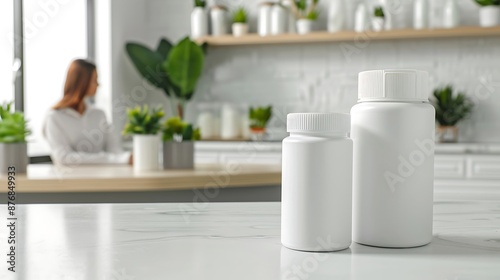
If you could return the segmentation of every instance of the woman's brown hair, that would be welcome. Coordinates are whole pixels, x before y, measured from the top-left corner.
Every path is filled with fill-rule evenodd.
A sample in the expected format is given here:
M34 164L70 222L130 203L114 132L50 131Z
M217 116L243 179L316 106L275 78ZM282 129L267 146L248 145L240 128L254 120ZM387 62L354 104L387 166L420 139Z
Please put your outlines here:
M95 64L86 60L81 59L77 59L71 63L67 73L66 80L64 88L64 96L57 104L53 106L53 109L72 108L77 110L79 106L82 102L87 93L93 74L96 70Z

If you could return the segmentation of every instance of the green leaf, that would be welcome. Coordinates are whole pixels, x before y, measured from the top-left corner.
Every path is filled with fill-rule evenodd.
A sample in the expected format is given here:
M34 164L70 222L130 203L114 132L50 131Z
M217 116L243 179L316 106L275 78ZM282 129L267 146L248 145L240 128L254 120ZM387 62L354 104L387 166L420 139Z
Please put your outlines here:
M248 14L244 7L239 7L234 11L232 16L233 20L233 23L247 23L248 19Z
M159 43L156 51L161 57L162 61L165 61L167 58L169 53L173 46L171 43L171 42L164 38L162 38Z
M253 128L265 128L268 122L272 116L272 106L267 106L269 107L258 107L256 108L250 107L249 112L250 126Z
M7 143L11 143L26 142L25 138L32 132L28 128L27 122L23 113L21 112L15 112L11 111L11 105L14 103L12 102L1 105L0 108L0 142Z
M200 46L186 37L171 50L167 60L163 65L169 76L171 82L180 89L180 93L183 97L188 95L194 91L197 82L203 70L204 56L203 51Z
M160 123L161 119L164 115L163 111L160 107L151 109L145 104L142 108L138 106L133 109L127 109L128 122L123 129L122 134L142 134L153 135L157 134L160 130Z

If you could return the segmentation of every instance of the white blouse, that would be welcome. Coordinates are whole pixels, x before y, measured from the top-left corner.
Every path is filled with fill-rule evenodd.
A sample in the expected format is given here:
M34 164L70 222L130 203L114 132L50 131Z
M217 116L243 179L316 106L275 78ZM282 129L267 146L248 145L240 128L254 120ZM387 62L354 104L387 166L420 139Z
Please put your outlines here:
M43 134L51 149L51 157L54 163L68 165L97 164L127 164L131 153L122 151L119 138L115 132L115 128L107 122L105 114L103 111L91 105L87 105L85 112L81 115L73 109L69 108L50 110L46 116L43 128Z

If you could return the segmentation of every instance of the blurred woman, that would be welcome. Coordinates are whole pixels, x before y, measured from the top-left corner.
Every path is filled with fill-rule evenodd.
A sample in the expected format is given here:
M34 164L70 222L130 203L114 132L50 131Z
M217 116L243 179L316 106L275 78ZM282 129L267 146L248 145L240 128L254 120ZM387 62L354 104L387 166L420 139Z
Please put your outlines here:
M63 98L53 106L46 116L43 128L43 134L51 149L51 157L53 162L57 164L73 165L92 164L132 164L133 157L130 152L122 152L120 140L113 126L107 122L105 113L88 102L89 98L94 97L98 86L98 78L96 66L87 60L78 59L71 63L67 73Z

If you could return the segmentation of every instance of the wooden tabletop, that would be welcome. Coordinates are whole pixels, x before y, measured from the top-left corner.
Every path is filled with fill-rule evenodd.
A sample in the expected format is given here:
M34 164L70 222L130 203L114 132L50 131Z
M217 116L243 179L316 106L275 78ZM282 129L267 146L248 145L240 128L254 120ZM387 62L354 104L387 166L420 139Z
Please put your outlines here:
M131 166L115 166L101 165L70 167L56 166L48 164L29 165L27 174L18 174L15 179L17 192L24 193L77 192L124 192L147 191L182 190L188 189L205 188L246 187L274 185L281 185L281 166L257 164L250 165L234 163L222 165L207 164L196 166L194 170L166 170L135 172ZM2 185L6 185L7 177L1 176ZM0 188L0 193L5 193L7 188Z

